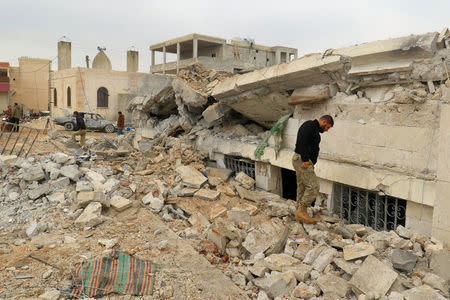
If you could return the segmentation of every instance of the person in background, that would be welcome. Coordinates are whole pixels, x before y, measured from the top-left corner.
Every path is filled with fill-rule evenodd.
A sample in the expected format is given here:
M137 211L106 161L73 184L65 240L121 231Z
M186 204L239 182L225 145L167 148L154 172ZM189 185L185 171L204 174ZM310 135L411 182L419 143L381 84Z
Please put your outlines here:
M80 137L80 145L83 147L85 143L86 130L86 126L84 120L84 118L80 115L79 115L78 111L74 111L73 115L76 119L77 131L73 132L72 135L72 141L75 142L76 142L76 136L79 135Z
M17 104L18 103L14 103L14 105L12 113L12 118L11 122L15 124L13 131L19 132L19 126L18 126L23 114L23 110L22 106Z
M125 120L124 116L120 110L118 113L117 129L118 128L117 134L120 135L124 134L123 133L124 126Z

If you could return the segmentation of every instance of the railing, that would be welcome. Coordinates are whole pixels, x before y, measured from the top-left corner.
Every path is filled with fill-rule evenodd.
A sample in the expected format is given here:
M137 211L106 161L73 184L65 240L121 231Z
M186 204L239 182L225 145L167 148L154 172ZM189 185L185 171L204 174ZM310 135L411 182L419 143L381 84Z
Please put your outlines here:
M238 173L242 171L243 172L247 175L254 179L255 179L255 164L253 161L238 157L226 156L225 157L225 165L227 168L232 170Z
M0 155L13 155L27 157L35 142L41 130L35 128L3 121L0 121Z

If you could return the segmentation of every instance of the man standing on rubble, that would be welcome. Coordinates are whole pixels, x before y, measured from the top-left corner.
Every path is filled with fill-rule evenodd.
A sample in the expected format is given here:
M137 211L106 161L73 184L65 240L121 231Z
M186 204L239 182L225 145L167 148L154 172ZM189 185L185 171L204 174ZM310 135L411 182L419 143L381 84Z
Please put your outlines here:
M73 115L76 119L76 121L77 131L73 132L72 135L72 141L75 142L76 142L76 136L79 135L80 137L80 145L83 147L85 143L86 128L85 124L84 119L78 112L79 111L74 111Z
M125 124L125 120L124 116L120 110L118 113L117 129L118 128L117 134L120 135L124 134L123 133L124 126Z
M19 125L18 127L21 117L22 119L23 111L22 106L17 104L18 103L14 103L14 105L12 113L12 123L16 124L15 125L13 131L19 131Z
M309 207L316 198L319 192L319 182L314 170L314 165L316 164L319 152L319 144L321 140L320 134L329 130L334 124L333 118L329 115L324 115L318 119L306 121L299 127L295 149L295 153L293 157L293 165L296 172L297 182L297 196L298 208L295 215L296 220L308 224L314 224L318 221L307 214L307 207Z

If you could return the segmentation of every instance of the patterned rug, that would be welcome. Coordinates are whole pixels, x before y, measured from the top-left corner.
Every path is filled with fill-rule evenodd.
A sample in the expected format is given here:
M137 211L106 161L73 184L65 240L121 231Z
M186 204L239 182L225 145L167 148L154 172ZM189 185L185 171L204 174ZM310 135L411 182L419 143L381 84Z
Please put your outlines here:
M148 261L143 261L125 252L119 251L114 251L110 256L100 258L94 261L77 264L72 272L72 286L70 296L71 298L100 297L113 293L123 295L143 296L152 294L153 287L155 281L156 265Z

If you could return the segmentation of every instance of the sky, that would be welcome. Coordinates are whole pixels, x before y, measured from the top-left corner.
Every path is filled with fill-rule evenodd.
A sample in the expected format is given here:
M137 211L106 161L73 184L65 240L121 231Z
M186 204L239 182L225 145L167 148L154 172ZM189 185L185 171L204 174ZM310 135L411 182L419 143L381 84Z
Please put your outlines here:
M126 51L131 49L139 51L139 72L148 72L150 65L150 45L195 32L218 37L230 40L237 37L254 39L256 44L268 46L285 46L297 48L300 56L315 52L322 52L330 48L339 48L372 41L428 32L439 32L444 28L450 26L450 0L323 0L319 1L289 0L258 0L228 0L224 1L204 0L168 0L162 1L142 0L0 0L2 14L0 36L0 61L5 61L14 66L18 66L18 58L22 56L51 59L53 70L57 69L57 42L63 39L72 42L72 67L85 65L85 56L89 55L91 62L97 53L97 46L106 47L105 53L109 56L114 70L126 70ZM161 61L161 56L156 55L157 62Z

